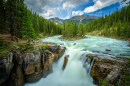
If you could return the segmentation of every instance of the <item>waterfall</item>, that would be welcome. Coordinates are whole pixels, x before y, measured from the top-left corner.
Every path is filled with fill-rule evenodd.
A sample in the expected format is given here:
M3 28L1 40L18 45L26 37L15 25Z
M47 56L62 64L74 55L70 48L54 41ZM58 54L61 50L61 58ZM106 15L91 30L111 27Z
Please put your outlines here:
M84 56L86 56L86 51L81 51L85 48L77 46L73 45L74 44L70 42L66 42L65 41L64 46L67 48L64 54L58 61L53 63L53 73L49 74L46 78L43 78L39 81L35 83L31 84L27 84L24 86L96 86L93 84L93 80L91 76L90 77L90 72L93 61L90 59ZM64 58L67 55L69 55L68 61L66 66L64 70L63 68Z
M45 39L41 39L38 41L45 42L52 42L63 45L64 46L67 48L64 54L58 61L53 63L53 73L49 74L46 78L42 78L42 79L35 83L25 84L25 86L94 86L92 76L91 78L90 73L94 60L92 60L86 57L87 52L88 53L95 54L99 54L104 55L103 52L104 53L109 53L104 56L108 56L108 58L110 57L109 54L110 54L113 56L126 54L126 55L130 56L130 47L126 46L129 45L129 42L107 38L94 36L87 36L88 38L78 40L74 41L61 40L58 38L62 36L52 36L54 37L43 38ZM63 69L64 57L67 55L69 55L68 62L64 70ZM108 49L108 48L112 50L108 52L104 50ZM96 51L98 52L93 52Z

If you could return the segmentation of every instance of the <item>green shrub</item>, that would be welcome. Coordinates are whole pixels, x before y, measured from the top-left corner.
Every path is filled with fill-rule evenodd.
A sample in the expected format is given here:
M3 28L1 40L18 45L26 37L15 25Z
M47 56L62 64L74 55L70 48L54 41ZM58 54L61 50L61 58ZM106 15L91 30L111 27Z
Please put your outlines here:
M9 46L11 43L12 42L8 42L0 40L0 57L9 52Z
M47 51L49 49L48 44L49 43L46 43L45 48Z
M120 75L120 78L117 84L119 85L117 86L129 86L130 84L130 74L129 70L130 66L130 59L128 60L129 62L126 66L126 69L125 67L123 71Z
M107 83L105 78L104 80L100 80L99 82L99 86L107 86Z

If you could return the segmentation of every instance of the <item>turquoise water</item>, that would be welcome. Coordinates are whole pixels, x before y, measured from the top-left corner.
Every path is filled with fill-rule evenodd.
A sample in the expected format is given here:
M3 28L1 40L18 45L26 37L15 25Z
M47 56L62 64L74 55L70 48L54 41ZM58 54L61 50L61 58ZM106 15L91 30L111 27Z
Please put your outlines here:
M55 37L44 38L46 39L42 39L39 41L46 42L52 42L64 45L65 43L66 45L64 46L69 46L69 47L73 46L73 45L75 42L77 47L82 47L84 48L83 51L91 52L93 53L97 53L97 52L101 54L105 53L114 55L115 56L119 55L124 56L128 56L129 58L130 54L130 47L126 46L129 45L130 45L130 41L126 41L120 40L109 38L94 36L87 36L88 38L78 40L74 41L70 41L64 40L64 41L59 39L60 36L53 36ZM106 51L106 49L110 49L112 51Z
M62 46L62 45L66 47L66 49L65 53L58 61L53 63L53 73L50 74L45 78L40 79L38 82L34 83L28 83L24 85L27 86L94 86L92 77L90 76L90 72L93 62L94 61L90 62L92 61L88 58L86 58L86 54L98 54L102 56L110 58L111 57L115 57L115 58L120 56L129 57L130 55L130 47L126 46L129 45L130 45L130 42L129 41L125 41L108 38L93 36L87 36L88 38L78 40L74 41L70 41L59 39L60 36L52 36L54 37L50 37L38 40L41 42L53 42L58 44ZM63 68L64 59L65 55L69 55L68 63L67 64L65 69L63 71L62 67ZM112 50L110 51L106 51L106 49ZM83 64L86 64L84 68ZM87 62L84 61L87 59Z

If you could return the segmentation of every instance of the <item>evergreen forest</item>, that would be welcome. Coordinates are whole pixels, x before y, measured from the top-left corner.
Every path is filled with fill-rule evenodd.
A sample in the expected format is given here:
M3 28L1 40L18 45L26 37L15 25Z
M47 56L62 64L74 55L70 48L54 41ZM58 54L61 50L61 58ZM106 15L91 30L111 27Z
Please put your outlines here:
M99 18L95 20L90 22L91 23L87 23L84 27L86 34L93 35L103 36L107 37L118 38L125 39L130 38L130 5L129 5L127 6L126 6L122 8L119 10L117 9L114 13L100 17Z
M97 19L94 20L84 25L82 23L78 24L77 22L71 21L67 22L63 22L63 26L61 26L49 20L47 20L35 12L29 9L28 8L26 4L24 4L24 0L1 0L0 3L0 33L10 33L11 35L11 39L13 42L15 36L16 37L30 40L38 38L40 33L45 36L46 35L52 36L54 35L58 35L62 34L63 36L61 37L66 38L70 38L83 37L86 35L93 35L109 37L125 39L129 39L130 37L130 5L124 7L118 10L118 9L114 12L108 15L103 15Z
M54 35L61 34L62 32L62 27L59 25L51 21L49 21L44 18L40 16L35 12L34 12L27 7L25 3L24 5L24 0L10 0L4 1L6 0L1 0L0 3L0 33L10 33L11 35L11 39L13 42L14 38L14 37L23 38L21 39L26 39L30 40L35 39L38 37L39 37L39 33L42 33L42 35Z

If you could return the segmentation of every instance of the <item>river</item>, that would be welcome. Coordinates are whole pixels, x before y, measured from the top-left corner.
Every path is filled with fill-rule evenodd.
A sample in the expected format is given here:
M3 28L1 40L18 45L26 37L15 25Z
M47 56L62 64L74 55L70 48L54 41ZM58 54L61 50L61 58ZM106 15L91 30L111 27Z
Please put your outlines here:
M114 39L102 37L94 36L86 36L87 38L82 39L73 41L63 40L64 39L59 39L60 36L52 36L54 37L50 37L38 40L41 42L53 42L66 47L66 50L64 54L58 61L53 63L53 73L50 74L45 78L40 79L38 82L34 83L28 83L24 85L27 86L94 86L92 77L90 75L91 68L93 63L94 62L89 59L90 58L86 58L86 54L97 54L103 57L109 58L111 57L115 58L124 57L130 57L130 47L126 46L129 45L130 45L130 41L125 41ZM63 69L64 57L67 55L69 55L68 63L67 64L65 69ZM108 49L109 51L105 50Z

